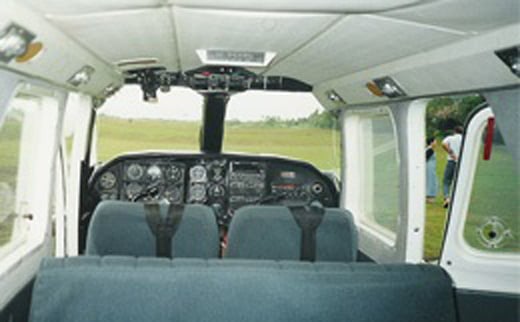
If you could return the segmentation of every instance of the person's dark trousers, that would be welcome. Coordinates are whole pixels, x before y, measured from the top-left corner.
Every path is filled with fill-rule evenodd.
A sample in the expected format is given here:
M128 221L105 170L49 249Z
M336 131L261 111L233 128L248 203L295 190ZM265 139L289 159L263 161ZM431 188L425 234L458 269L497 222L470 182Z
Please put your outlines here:
M444 173L443 184L443 189L444 197L445 199L449 197L450 189L451 185L453 181L456 165L456 162L452 160L448 160Z

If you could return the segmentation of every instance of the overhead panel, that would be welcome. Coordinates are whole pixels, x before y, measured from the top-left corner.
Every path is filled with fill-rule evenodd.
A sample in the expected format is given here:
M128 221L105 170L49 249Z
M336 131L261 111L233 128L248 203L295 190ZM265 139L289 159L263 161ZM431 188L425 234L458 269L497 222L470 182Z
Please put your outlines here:
M275 65L269 70L269 74L288 75L310 83L315 84L359 71L403 57L417 53L460 39L464 33L412 23L370 15L347 16L325 33L286 59Z
M43 79L62 86L70 86L69 79L81 69L88 68L95 71L90 75L91 80L74 88L80 91L96 96L101 94L108 85L116 87L122 82L122 77L108 64L83 48L42 17L14 1L6 1L0 11L0 30L14 21L19 25L35 35L35 41L41 44L43 49L34 58L27 61L18 61L14 59L7 64L0 63L0 68L6 67L33 77Z
M174 26L171 20L169 8L159 8L157 9L133 10L100 14L94 14L71 16L54 16L50 19L55 25L94 52L108 62L115 63L119 61L146 58L157 58L159 65L163 65L175 71L178 67L177 63Z
M232 11L206 10L179 8L173 8L176 25L181 64L182 70L190 70L203 64L195 52L199 49L216 49L234 51L269 52L275 53L274 62L288 55L317 35L321 34L324 30L341 16L336 15L322 14L300 14Z
M103 12L111 11L132 10L150 7L151 8L159 6L163 1L159 0L43 0L16 0L27 5L40 13L52 15L74 15Z
M322 104L329 108L334 108L334 103L328 97L327 93L333 90L349 104L361 104L382 101L388 101L388 98L373 96L366 86L368 82L383 75L391 77L403 88L409 97L413 97L465 92L474 92L492 88L516 86L520 86L520 80L498 57L495 53L496 49L514 47L518 42L517 34L520 24L516 24L462 40L445 46L394 61L326 82L321 83L314 87L314 92Z
M520 0L514 0L484 1L466 0L446 0L444 1L432 2L428 4L384 13L385 16L408 20L420 23L435 25L447 28L470 32L479 32L493 29L515 23L520 22Z
M208 8L238 10L265 11L311 12L371 12L391 9L406 6L410 6L426 2L429 0L318 0L264 0L260 1L256 0L221 0L217 1L213 0L169 0L169 3L181 6L200 8Z

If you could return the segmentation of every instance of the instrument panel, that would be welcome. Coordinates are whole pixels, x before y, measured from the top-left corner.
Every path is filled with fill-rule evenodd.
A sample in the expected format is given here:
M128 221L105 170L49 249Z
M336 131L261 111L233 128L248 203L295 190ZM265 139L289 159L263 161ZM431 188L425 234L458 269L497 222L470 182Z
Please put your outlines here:
M235 211L242 206L257 204L277 204L282 205L299 204L317 200L327 207L334 207L338 205L338 190L333 181L310 164L304 162L274 157L222 154L215 155L201 154L190 154L145 153L120 156L96 170L89 181L88 190L88 210L92 211L101 200L121 200L135 202L145 202L154 201L178 204L204 204L212 207L216 214L219 225L227 226Z

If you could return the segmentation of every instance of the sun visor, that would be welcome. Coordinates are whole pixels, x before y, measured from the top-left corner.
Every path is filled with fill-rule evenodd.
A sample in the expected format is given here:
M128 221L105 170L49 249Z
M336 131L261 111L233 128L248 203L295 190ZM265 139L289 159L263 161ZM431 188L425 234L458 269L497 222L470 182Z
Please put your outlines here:
M517 170L520 170L520 127L518 126L520 123L520 88L516 88L514 89L497 91L484 93L485 98L493 110L497 123L508 149L511 153L516 163Z

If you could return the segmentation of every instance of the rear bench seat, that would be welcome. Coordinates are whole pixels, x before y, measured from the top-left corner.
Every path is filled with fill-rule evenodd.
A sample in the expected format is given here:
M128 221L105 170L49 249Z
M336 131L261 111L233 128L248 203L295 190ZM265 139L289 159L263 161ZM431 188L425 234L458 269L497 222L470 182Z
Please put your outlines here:
M383 265L356 263L331 263L285 262L246 260L216 260L114 257L80 257L65 259L48 259L44 261L36 280L31 305L30 322L115 321L220 321L224 322L243 321L343 321L456 322L456 315L451 280L440 267L427 265Z

